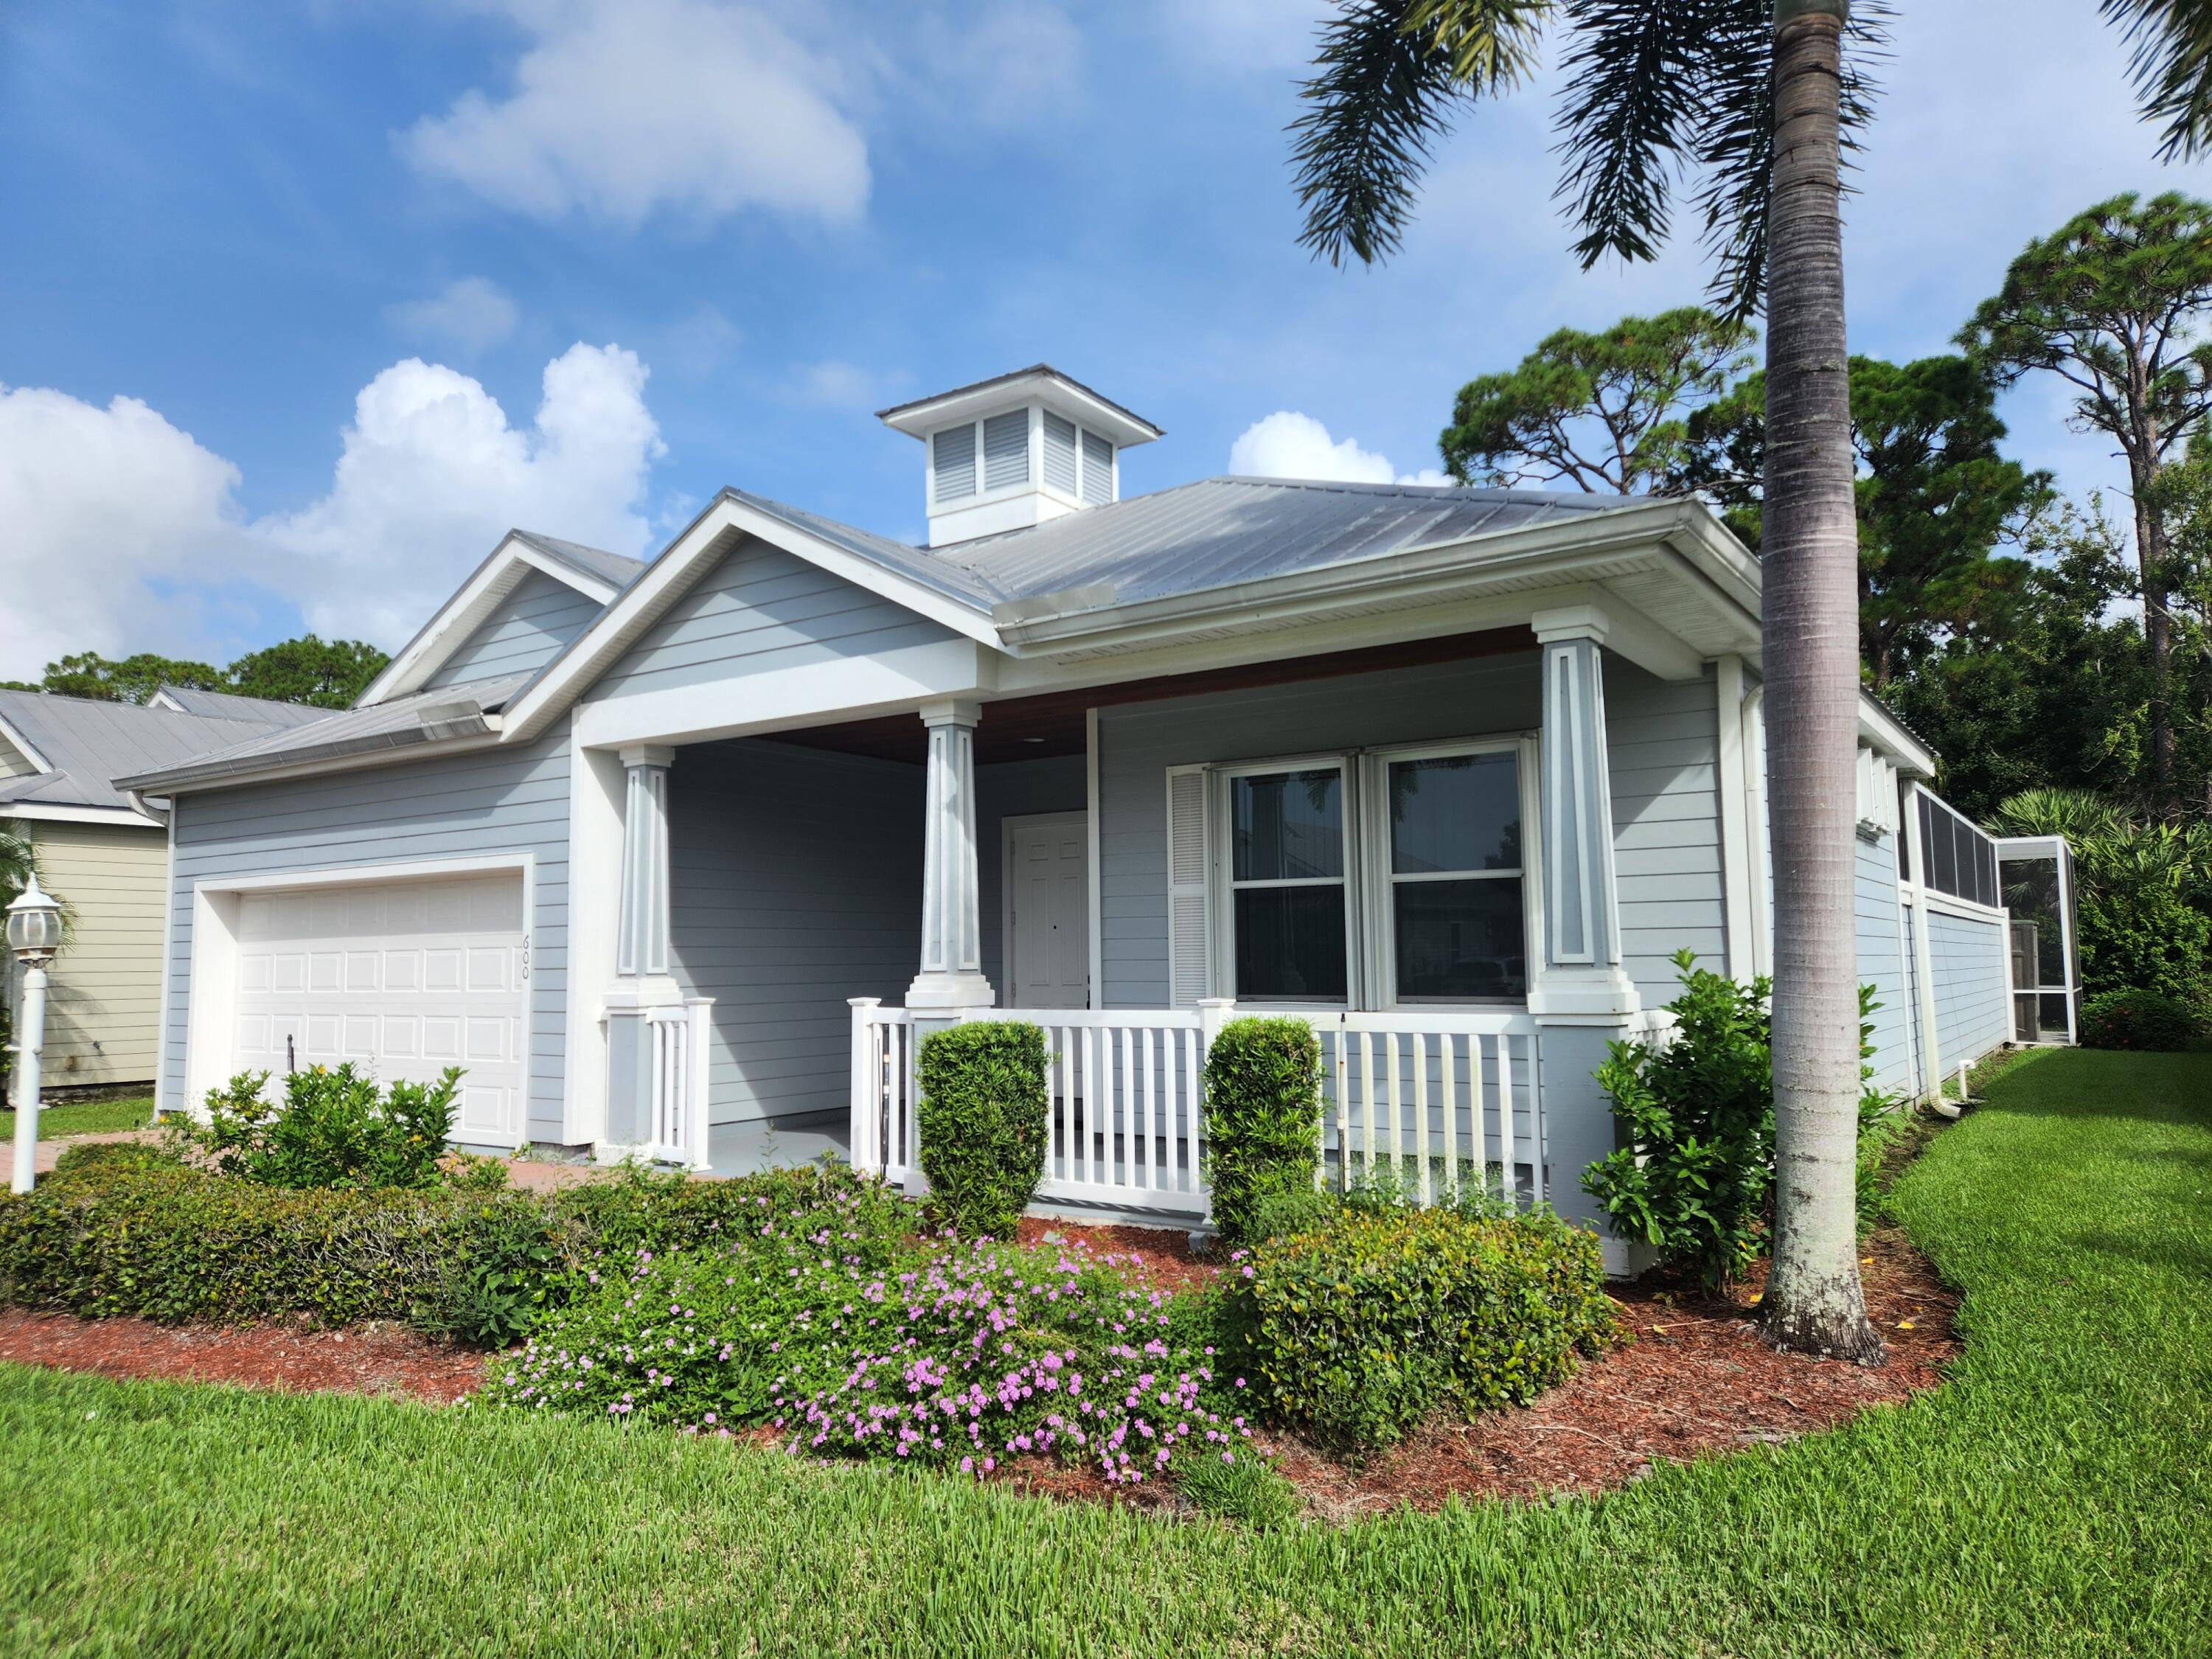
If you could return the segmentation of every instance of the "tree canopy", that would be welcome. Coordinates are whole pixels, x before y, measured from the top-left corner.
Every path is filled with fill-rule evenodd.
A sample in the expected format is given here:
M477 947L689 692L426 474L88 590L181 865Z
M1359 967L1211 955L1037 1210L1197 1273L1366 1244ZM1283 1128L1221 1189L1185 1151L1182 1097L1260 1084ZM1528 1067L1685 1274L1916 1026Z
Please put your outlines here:
M1680 307L1650 318L1626 317L1601 333L1563 328L1547 337L1511 371L1479 376L1462 387L1439 443L1447 468L1455 479L1510 487L1523 483L1564 481L1590 493L1631 494L1650 489L1680 471L1687 435L1686 418L1694 406L1720 395L1753 363L1752 329L1700 307Z
M1850 360L1850 413L1857 470L1856 504L1859 532L1859 617L1863 662L1877 689L1890 683L1904 657L1927 650L1942 633L1992 621L2019 591L2026 564L1996 550L2021 537L2032 516L2051 499L2051 478L2004 458L1997 448L2007 430L1995 413L1993 381L1964 358L1950 355L1902 364L1856 356ZM1764 376L1754 374L1687 417L1680 461L1664 487L1707 495L1749 546L1760 546L1765 453Z
M35 690L51 694L144 705L165 685L226 692L245 696L331 708L348 708L389 661L388 654L362 641L324 641L310 634L243 655L225 668L146 653L112 660L94 653L72 653L48 665L43 679L36 684L10 683L4 689Z

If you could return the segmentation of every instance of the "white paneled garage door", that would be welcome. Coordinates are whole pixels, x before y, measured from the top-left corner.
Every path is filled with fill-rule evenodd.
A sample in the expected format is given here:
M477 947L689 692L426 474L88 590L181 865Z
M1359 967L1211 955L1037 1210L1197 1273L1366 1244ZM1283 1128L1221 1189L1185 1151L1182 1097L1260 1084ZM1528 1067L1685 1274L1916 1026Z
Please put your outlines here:
M379 883L244 894L239 920L239 975L234 1070L267 1071L281 1080L289 1067L355 1062L384 1081L433 1081L449 1065L465 1068L456 1112L456 1139L494 1142L520 1141L523 1129L526 1045L523 887L519 873L457 879Z

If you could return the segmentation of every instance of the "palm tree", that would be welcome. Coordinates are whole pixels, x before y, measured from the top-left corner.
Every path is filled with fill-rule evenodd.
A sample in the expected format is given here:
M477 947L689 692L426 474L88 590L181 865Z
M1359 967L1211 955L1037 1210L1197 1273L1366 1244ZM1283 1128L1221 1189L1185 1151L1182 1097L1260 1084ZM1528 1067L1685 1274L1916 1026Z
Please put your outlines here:
M1794 0L1346 0L1323 28L1305 111L1293 126L1306 245L1336 264L1349 255L1370 264L1399 248L1431 149L1467 102L1504 93L1528 77L1547 27L1565 32L1559 194L1571 204L1581 261L1650 258L1669 234L1676 177L1691 172L1719 301L1733 315L1766 313L1765 592L1764 632L1777 951L1771 1006L1778 1158L1776 1239L1762 1321L1778 1346L1878 1363L1884 1351L1866 1316L1856 1265L1853 1205L1859 1062L1852 898L1856 708L1856 556L1839 210L1844 155L1871 94L1844 50L1878 40L1887 1ZM2147 112L2166 121L2168 151L2187 154L2212 139L2212 0L2102 0L2102 9L2134 41L2138 89Z

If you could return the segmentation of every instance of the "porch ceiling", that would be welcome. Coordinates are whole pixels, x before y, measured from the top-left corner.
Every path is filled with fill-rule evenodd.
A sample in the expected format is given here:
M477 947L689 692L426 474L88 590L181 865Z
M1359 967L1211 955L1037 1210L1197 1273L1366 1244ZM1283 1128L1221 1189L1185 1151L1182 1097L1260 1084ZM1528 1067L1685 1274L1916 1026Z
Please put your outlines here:
M1206 693L1310 681L1498 655L1535 653L1534 639L1526 627L1512 627L1146 678L991 702L986 705L974 739L978 765L1084 753L1086 709ZM921 765L927 757L926 730L913 714L898 714L778 733L774 741Z

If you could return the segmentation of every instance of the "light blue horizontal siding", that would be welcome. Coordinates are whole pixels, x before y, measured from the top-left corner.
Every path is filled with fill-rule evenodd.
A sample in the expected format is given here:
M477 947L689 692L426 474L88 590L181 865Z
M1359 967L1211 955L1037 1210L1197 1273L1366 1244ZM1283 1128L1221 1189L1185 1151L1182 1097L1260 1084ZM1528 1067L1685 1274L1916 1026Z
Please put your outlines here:
M725 556L593 687L592 700L689 687L739 676L752 676L827 661L845 660L952 638L951 631L778 549L745 542Z
M175 881L171 896L170 987L161 1040L164 1102L181 1106L191 961L194 884L238 877L356 869L363 866L497 854L532 855L535 878L534 912L530 918L530 1018L526 1132L534 1140L559 1141L562 1129L568 868L569 738L565 725L527 745L183 796L173 807Z
M1663 682L1616 656L1604 661L1609 774L1614 829L1615 872L1624 968L1647 1005L1664 1005L1680 992L1673 953L1687 947L1709 970L1728 971L1724 890L1717 811L1717 690L1714 680Z
M1930 957L1940 1056L1947 1073L2005 1043L2012 1035L2007 988L2008 968L2006 929L2001 920L1971 920L1936 911L1930 913Z
M585 629L601 611L600 604L542 571L532 570L424 684L430 689L539 670Z
M714 997L714 1041L710 1063L710 1121L718 1126L848 1111L849 998L871 995L897 1005L919 967L923 769L827 753L785 744L747 740L681 748L670 778L672 975L690 994Z
M1885 1091L1908 1095L1917 1094L1917 1066L1912 1051L1911 994L1901 945L1894 836L1886 835L1875 840L1858 839L1855 873L1854 907L1858 981L1874 986L1878 1007L1872 1017L1875 1082Z

